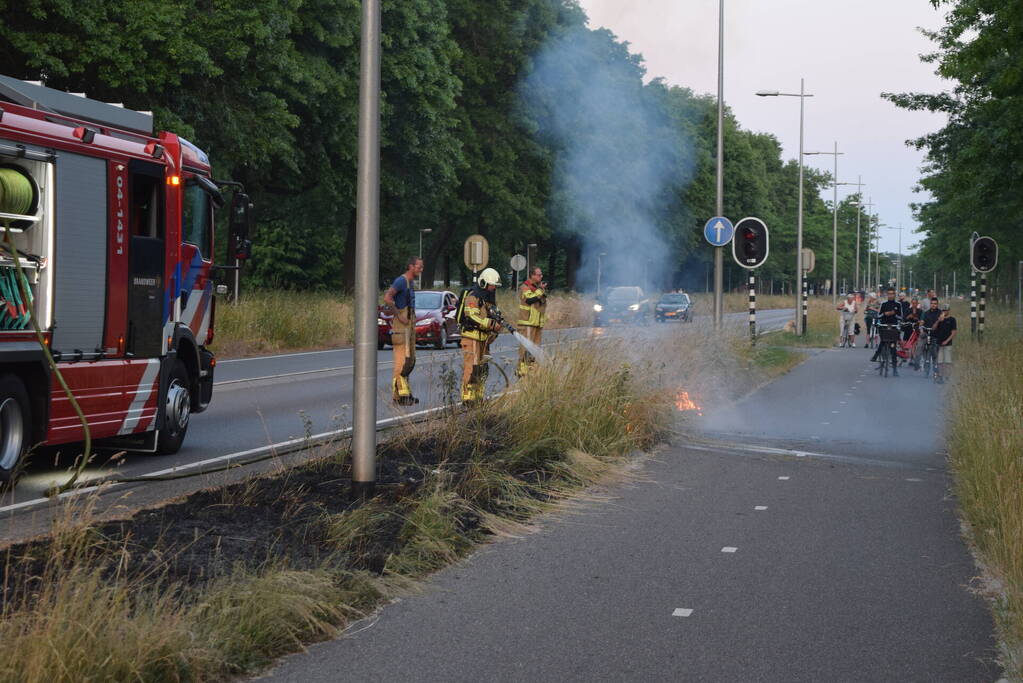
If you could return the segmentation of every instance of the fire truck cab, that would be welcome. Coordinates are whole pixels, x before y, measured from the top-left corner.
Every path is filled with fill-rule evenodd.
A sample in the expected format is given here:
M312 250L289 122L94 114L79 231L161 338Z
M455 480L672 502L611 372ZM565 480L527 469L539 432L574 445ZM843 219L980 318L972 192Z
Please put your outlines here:
M212 398L215 357L208 347L214 335L214 213L226 203L220 187L234 187L229 208L230 243L236 258L246 258L253 207L237 183L219 183L212 178L210 160L202 150L171 132L154 133L152 115L0 75L0 481L12 481L26 453L34 446L73 443L84 439L82 424L44 355L28 313L34 315L44 341L85 416L92 438L136 450L173 454L182 446L192 414L206 410ZM19 283L15 258L25 272Z

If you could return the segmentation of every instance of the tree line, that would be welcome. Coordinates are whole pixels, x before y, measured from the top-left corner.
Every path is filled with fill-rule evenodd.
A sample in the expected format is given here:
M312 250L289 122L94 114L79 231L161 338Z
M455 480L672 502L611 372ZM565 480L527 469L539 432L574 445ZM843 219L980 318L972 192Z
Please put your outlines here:
M416 253L421 230L426 228L424 280L464 280L462 241L473 232L489 237L492 263L506 273L509 257L532 243L549 280L558 288L588 289L594 282L584 268L584 248L596 235L595 215L583 203L594 190L563 181L566 140L550 134L561 102L591 93L596 72L628 93L621 126L656 151L668 182L643 203L665 261L655 284L703 289L713 256L702 236L702 224L714 214L716 98L648 77L641 58L608 31L591 29L576 0L383 0L381 280L398 273L406 256ZM351 289L354 280L355 192L360 4L358 0L98 0L84 4L50 0L0 1L0 59L6 74L154 113L158 127L178 133L209 152L218 177L242 181L258 206L258 227L252 259L243 276L251 287ZM759 274L778 291L793 281L798 164L784 158L774 135L746 131L728 110L725 126L725 214L733 219L757 215L771 227L771 257ZM606 147L605 168L591 180L603 191L618 192L614 212L623 238L600 237L614 250L628 249L631 211L628 184L636 159L626 159L611 118L597 134L575 144ZM819 197L831 175L806 168L804 243L817 251L817 268L811 277L819 284L831 274L831 206ZM855 268L856 195L839 203L839 274L850 282ZM536 80L539 56L558 40L574 46L554 79ZM877 219L864 213L861 234L861 270ZM632 106L651 109L658 115L639 123L629 116ZM937 230L933 212L921 210L925 224ZM744 282L734 267L736 289Z
M999 242L999 265L989 279L997 295L1015 293L1016 263L1023 258L1023 194L1019 191L1023 184L1023 4L1015 0L930 0L935 9L946 9L945 26L926 35L936 44L934 52L921 56L924 62L936 64L936 73L953 83L949 92L890 94L884 96L901 108L945 113L949 122L939 130L909 142L927 154L919 189L929 196L912 205L924 236L917 260L917 269L930 281L936 271L940 280L951 279L950 272L957 271L960 284L969 273L969 243L972 232L993 237Z

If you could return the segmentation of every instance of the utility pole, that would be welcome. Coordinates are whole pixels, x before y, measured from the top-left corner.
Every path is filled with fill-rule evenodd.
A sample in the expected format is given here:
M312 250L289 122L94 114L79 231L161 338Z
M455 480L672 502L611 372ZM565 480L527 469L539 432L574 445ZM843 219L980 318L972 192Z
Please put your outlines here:
M716 216L724 216L723 200L724 180L724 145L723 141L724 113L724 0L719 0L719 34L717 116L717 151L716 174ZM723 317L723 247L715 247L714 256L714 323L715 329L720 329Z
M369 497L375 488L377 361L377 311L379 259L380 87L381 42L381 17L380 0L362 0L358 142L355 302L355 345L354 352L353 459L352 485L354 496Z

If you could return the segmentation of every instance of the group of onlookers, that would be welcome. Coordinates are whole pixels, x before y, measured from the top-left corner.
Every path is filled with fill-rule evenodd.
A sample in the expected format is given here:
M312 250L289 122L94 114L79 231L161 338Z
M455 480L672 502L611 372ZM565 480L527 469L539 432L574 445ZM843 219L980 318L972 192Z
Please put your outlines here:
M840 328L838 345L855 349L857 336L866 333L865 347L874 347L877 339L876 324L902 324L901 334L903 342L910 342L915 330L928 330L938 345L937 364L942 369L941 376L946 377L951 361L951 344L957 330L956 320L951 314L949 305L940 306L935 290L929 290L921 306L921 300L914 296L907 301L905 293L889 288L886 293L886 301L882 301L876 294L864 292L850 292L838 306ZM917 333L918 342L911 351L910 362L917 368L924 343L924 335ZM897 368L897 359L893 357L894 367Z

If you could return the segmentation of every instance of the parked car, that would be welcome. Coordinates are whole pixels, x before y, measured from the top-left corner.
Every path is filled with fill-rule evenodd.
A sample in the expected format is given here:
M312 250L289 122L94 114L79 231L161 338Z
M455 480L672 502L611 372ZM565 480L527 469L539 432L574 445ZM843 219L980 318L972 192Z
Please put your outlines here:
M655 307L655 320L659 322L666 322L670 320L680 320L686 322L692 322L691 301L689 295L685 293L664 293L660 298Z
M636 286L610 287L601 299L594 306L595 315L594 326L599 327L614 323L635 324L649 324L652 312L650 300L646 296L641 288Z
M458 297L450 291L416 291L416 345L432 345L438 349L442 349L450 343L458 343L461 338L455 316ZM378 310L378 350L391 343L391 314L384 313L381 306Z

